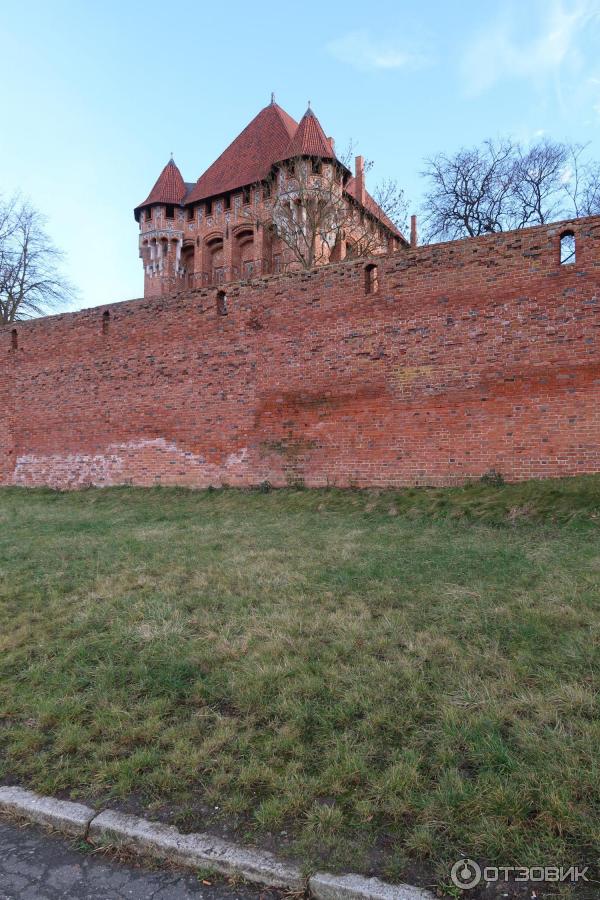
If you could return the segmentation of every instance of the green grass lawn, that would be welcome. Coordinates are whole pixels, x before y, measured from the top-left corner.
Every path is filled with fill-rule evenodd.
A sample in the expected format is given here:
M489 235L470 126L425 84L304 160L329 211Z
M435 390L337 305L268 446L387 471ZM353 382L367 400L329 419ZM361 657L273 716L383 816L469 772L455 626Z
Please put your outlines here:
M13 489L0 490L0 781L18 781L38 790L126 806L132 801L165 810L180 827L206 828L207 810L233 824L243 839L278 845L307 863L377 872L384 878L447 882L448 864L464 853L495 864L596 863L600 844L600 727L598 695L600 600L600 477L555 482L388 492L293 491L255 492L125 488L67 493Z

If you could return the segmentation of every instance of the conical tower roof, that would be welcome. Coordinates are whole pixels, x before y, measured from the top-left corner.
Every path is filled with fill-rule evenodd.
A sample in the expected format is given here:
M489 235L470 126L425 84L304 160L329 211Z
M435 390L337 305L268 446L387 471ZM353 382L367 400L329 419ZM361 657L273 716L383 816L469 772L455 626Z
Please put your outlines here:
M136 213L145 206L156 203L175 204L181 204L186 194L186 186L179 169L172 158L171 158L163 169L150 193L146 199L135 208Z
M309 106L301 120L295 133L284 154L281 158L283 160L301 156L313 156L325 159L336 159L332 145L325 133L317 117Z

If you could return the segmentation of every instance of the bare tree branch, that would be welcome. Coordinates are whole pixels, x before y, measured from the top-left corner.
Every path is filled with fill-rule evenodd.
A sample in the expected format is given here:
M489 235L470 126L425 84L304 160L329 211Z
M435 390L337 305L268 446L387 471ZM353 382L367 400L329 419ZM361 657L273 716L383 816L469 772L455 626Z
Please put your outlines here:
M589 145L574 144L569 146L568 178L565 179L565 189L571 201L576 215L581 216L596 215L600 214L600 163L585 160L585 153Z
M346 190L348 164L339 160L299 157L288 161L273 175L266 192L269 199L249 209L246 214L250 221L270 230L274 242L284 247L293 266L308 269L340 258L344 255L365 256L383 252L387 247L390 231L381 221L381 211L394 223L396 218L406 218L406 205L403 194L392 181L385 184L374 207L364 206ZM258 184L255 188L255 197L261 188ZM351 147L346 155L351 155Z
M45 218L28 202L16 196L6 201L0 200L0 324L7 324L46 313L60 303L70 300L75 296L74 289L61 272L63 255L52 243L45 230Z
M451 156L440 154L428 160L423 174L429 182L423 208L423 216L427 240L452 239L526 227L551 221L564 217L593 214L600 211L600 165L583 162L583 146L542 140L526 148L518 142L506 139L497 141L487 140L479 147L461 150Z

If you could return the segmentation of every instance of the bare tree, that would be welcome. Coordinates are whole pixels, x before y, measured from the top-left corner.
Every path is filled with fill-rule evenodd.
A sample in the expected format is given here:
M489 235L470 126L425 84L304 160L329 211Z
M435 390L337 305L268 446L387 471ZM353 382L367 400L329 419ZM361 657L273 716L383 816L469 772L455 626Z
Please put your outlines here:
M288 249L294 261L303 268L309 269L329 259L349 215L348 206L343 194L341 171L334 163L300 158L291 161L288 168L280 170L279 182L272 193L270 217L275 234Z
M563 217L592 214L600 211L600 165L583 162L583 146L542 140L526 148L518 142L505 139L496 141L487 140L479 148L463 149L451 156L440 154L427 160L424 175L430 183L422 207L427 240L452 239L542 224Z
M574 144L569 146L569 160L565 180L565 190L571 201L576 216L600 215L600 163L586 160L585 155L589 145Z
M53 244L45 230L45 219L30 203L16 196L6 201L0 200L0 324L7 324L45 313L60 303L71 299L75 293L71 285L61 272L62 254Z
M520 144L515 145L510 174L511 196L510 213L506 221L509 228L521 228L537 224L544 224L560 216L565 209L566 198L565 187L568 177L569 147L564 144L543 140L524 150Z
M381 221L381 212L395 225L398 219L406 220L407 206L403 193L392 180L383 183L377 191L371 208L366 208L345 190L345 173L349 165L339 160L298 157L287 162L273 177L266 191L268 199L262 204L256 204L245 212L246 217L266 228L286 247L294 264L306 270L333 259L343 240L352 248L353 255L365 256L380 252L387 242L387 232ZM264 185L256 185L255 190L264 192Z
M509 141L494 142L488 140L480 147L469 150L463 149L453 156L440 154L428 160L424 175L429 181L429 189L425 196L424 211L424 223L430 239L470 236L501 230L508 213L511 182L511 160L514 154L514 144Z
M587 166L582 181L582 187L576 199L577 216L585 216L600 215L600 163L592 163Z
M373 193L373 198L383 213L402 234L407 234L409 229L409 203L406 197L404 190L400 188L396 179L389 178L382 181L377 185ZM370 164L368 162L365 166L365 172Z
M387 178L378 183L373 192L373 199L385 217L403 234L407 233L409 229L409 203L403 189L399 187L397 179ZM350 171L356 150L355 142L351 138L340 159L341 163ZM364 177L374 168L374 160L364 159Z

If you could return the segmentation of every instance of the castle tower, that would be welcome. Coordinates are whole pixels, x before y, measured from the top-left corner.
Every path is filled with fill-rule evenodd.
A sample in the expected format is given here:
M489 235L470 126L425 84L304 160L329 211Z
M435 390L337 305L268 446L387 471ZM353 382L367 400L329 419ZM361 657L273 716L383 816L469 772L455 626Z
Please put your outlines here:
M327 136L310 105L299 124L272 99L194 183L185 182L173 159L167 163L146 199L133 210L139 226L139 253L144 265L144 297L157 297L181 290L202 288L279 273L302 266L320 265L343 259L359 250L371 253L393 252L408 242L365 189L363 157L358 157L355 177L336 156L333 139ZM303 257L287 239L286 217L302 245L302 235L311 229L310 211L327 201L332 212Z
M164 168L147 198L133 210L140 227L139 246L139 254L144 266L144 297L154 297L169 293L184 285L185 269L182 260L182 254L184 238L184 217L183 202L188 189L179 170L172 157Z

